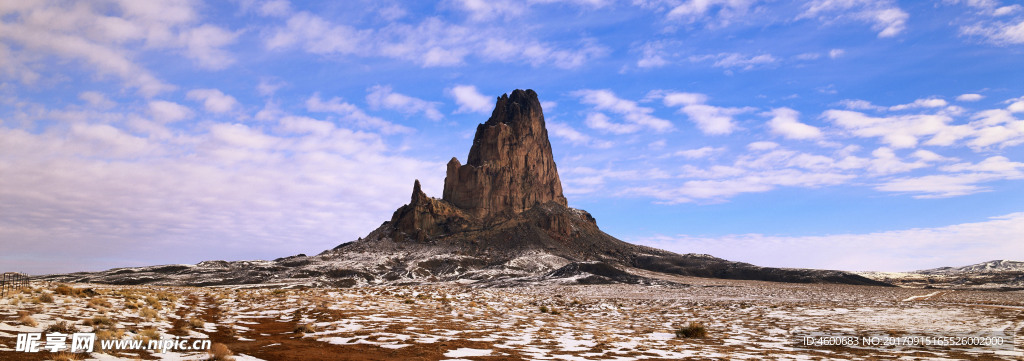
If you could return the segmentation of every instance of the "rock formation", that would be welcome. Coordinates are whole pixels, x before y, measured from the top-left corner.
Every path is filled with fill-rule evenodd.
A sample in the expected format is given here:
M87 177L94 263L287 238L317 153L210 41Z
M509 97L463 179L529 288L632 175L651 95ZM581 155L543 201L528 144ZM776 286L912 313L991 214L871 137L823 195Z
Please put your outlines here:
M553 202L566 207L567 202L564 196L547 133L542 108L534 90L516 90L499 98L490 118L478 127L465 166L453 157L447 166L443 196L444 200L479 218L507 217L524 211L542 203Z
M156 266L54 276L53 280L143 284L213 285L218 284L274 284L346 286L365 284L403 284L442 281L470 282L485 285L505 285L538 282L616 283L654 283L658 274L794 282L821 282L881 285L885 284L841 271L766 268L702 255L684 255L623 242L601 231L593 217L585 211L568 207L562 190L538 97L533 90L516 90L499 98L490 118L478 127L465 166L454 157L448 164L442 199L427 196L415 180L409 203L396 210L391 219L364 237L312 256L299 255L270 261L205 262L195 265Z

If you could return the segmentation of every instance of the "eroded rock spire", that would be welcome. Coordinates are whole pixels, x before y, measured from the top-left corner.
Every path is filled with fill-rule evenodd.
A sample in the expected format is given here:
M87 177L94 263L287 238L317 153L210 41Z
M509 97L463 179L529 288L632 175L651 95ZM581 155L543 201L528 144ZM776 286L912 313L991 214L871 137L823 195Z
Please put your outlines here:
M516 90L499 98L490 118L478 126L466 165L461 164L454 156L448 164L444 188L443 199L476 217L483 218L520 213L536 205L551 202L567 205L562 189L547 133L542 109L536 93L532 90Z

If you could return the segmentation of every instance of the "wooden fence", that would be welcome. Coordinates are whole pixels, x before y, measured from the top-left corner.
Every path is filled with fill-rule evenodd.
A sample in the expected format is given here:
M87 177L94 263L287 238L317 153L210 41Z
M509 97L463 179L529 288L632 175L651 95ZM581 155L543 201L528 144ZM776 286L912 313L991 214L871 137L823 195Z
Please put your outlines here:
M0 297L5 297L9 294L12 294L21 288L29 286L29 280L28 276L22 273L12 272L7 272L2 274L2 279L0 279Z

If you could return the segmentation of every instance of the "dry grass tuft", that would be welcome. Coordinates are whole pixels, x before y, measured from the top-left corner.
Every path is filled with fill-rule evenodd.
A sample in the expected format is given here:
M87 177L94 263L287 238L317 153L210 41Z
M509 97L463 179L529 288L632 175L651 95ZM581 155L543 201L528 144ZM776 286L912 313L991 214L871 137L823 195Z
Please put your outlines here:
M114 327L114 321L108 317L104 316L95 316L94 318L83 320L83 325L88 326L92 326L97 329L109 329Z
M151 307L158 310L162 309L163 307L159 299L153 296L147 296L145 299L146 303Z
M210 357L206 360L213 361L232 361L235 359L231 355L233 354L228 348L227 346L221 343L214 343L209 351Z
M139 310L139 317L140 317L147 320L154 320L159 319L159 313L155 310L151 308L143 308Z
M34 327L38 326L38 324L36 320L30 316L27 312L21 311L19 314L18 323L25 326Z
M54 301L52 294L44 292L36 299L37 304L38 303L53 303Z
M161 336L159 332L156 328L147 328L138 331L137 334L136 339L140 339L144 341L144 343L148 343L150 341L155 340L159 340Z
M675 331L676 337L681 338L703 338L707 337L707 331L704 325L700 323L696 322L690 322L688 326L679 329Z
M72 361L83 360L86 354L80 353L74 353L62 351L54 355L52 360L57 361Z
M188 319L188 326L195 330L199 330L203 329L205 324L204 321L198 318L194 317Z
M293 332L303 334L308 333L312 333L316 332L316 327L310 324L298 324Z
M111 308L112 304L107 299L100 297L96 297L89 300L88 305L93 308L97 309L102 308Z
M71 334L79 331L78 330L73 323L70 323L66 321L61 321L56 323L52 324L45 329L45 333L58 333Z

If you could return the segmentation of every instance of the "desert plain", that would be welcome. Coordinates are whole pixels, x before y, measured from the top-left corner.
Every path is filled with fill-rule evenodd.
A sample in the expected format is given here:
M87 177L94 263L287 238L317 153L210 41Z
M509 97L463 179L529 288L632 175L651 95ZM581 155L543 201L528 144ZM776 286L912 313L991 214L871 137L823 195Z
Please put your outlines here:
M0 300L0 360L212 360L621 360L1024 360L1021 335L1024 324L1024 291L924 289L826 284L804 284L680 277L655 285L549 283L519 287L483 288L461 283L345 288L308 288L280 285L215 287L123 286L37 282ZM92 353L15 352L17 333L44 332L55 327L95 333L99 339L209 339L220 351L103 350L98 341ZM917 337L1003 337L1005 344L984 346L864 344L850 345L808 344L808 337L887 340ZM691 327L701 327L703 335L681 332Z

